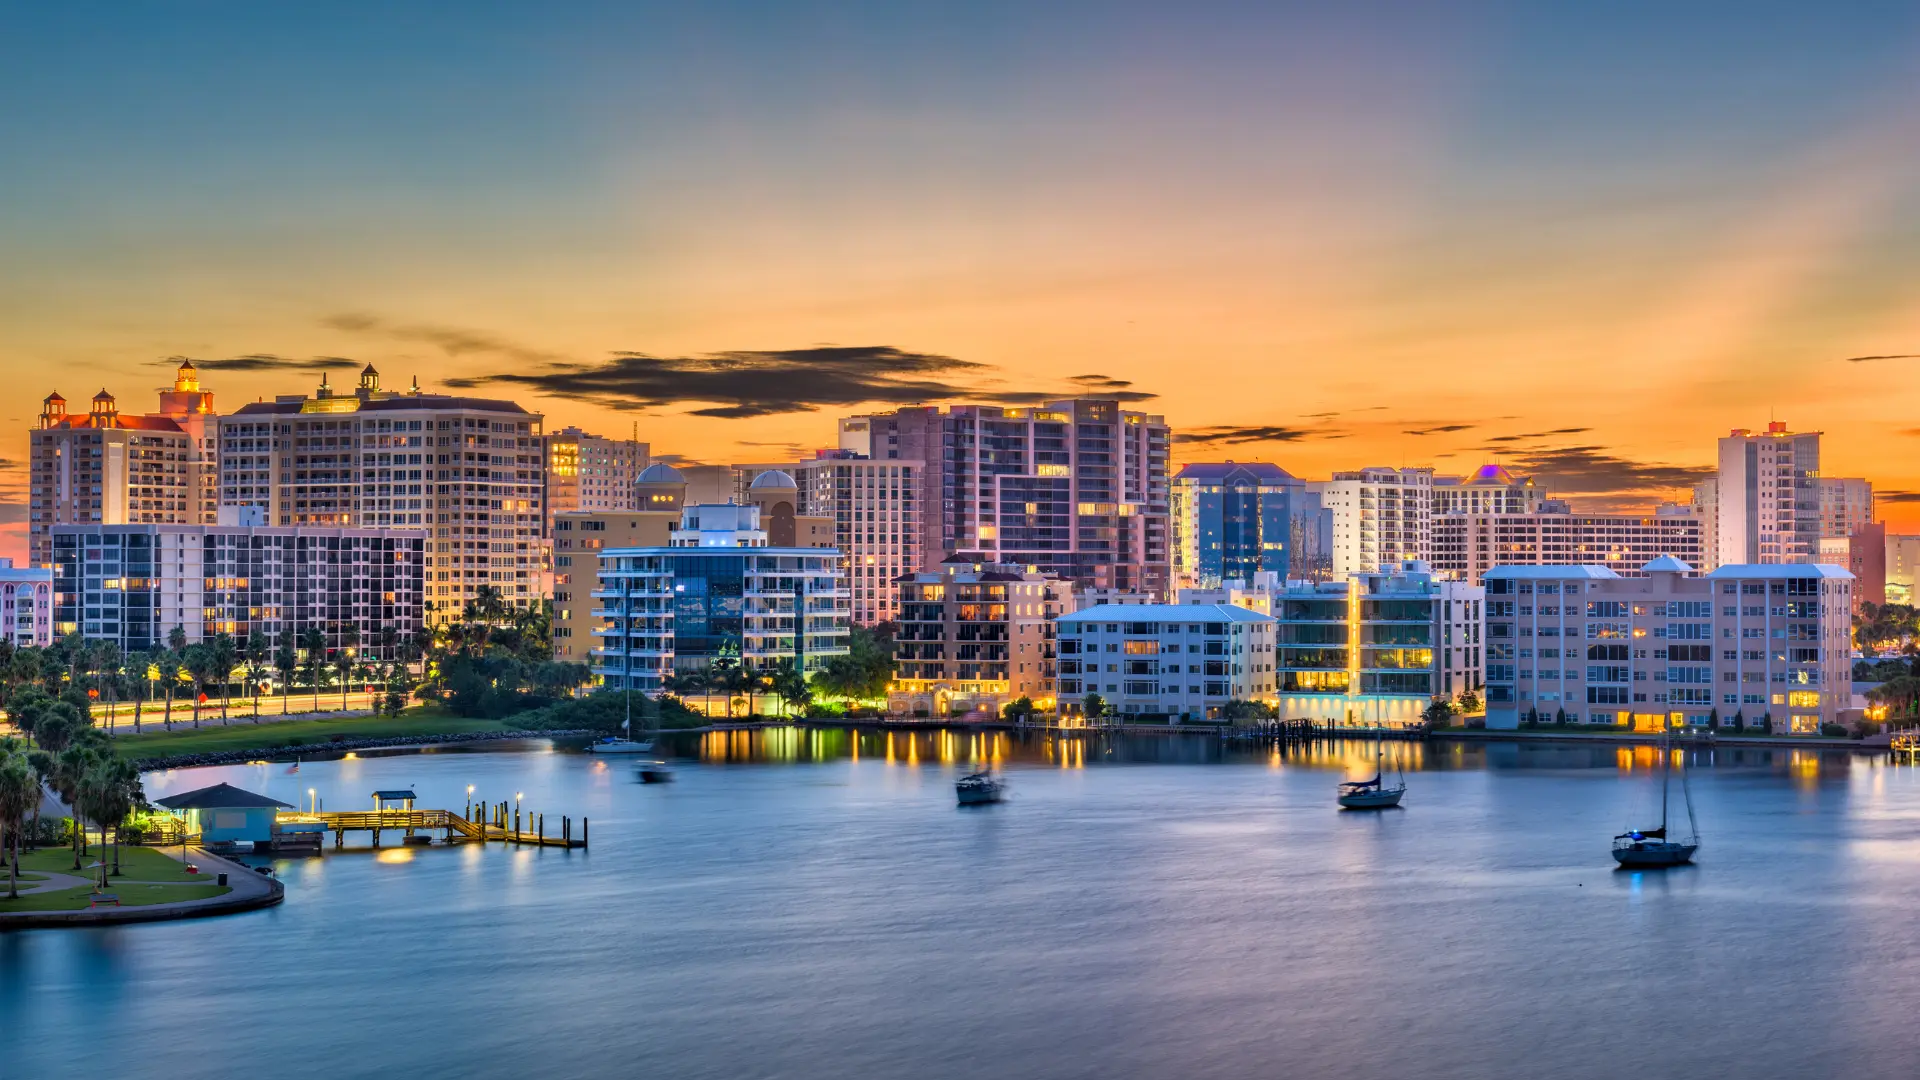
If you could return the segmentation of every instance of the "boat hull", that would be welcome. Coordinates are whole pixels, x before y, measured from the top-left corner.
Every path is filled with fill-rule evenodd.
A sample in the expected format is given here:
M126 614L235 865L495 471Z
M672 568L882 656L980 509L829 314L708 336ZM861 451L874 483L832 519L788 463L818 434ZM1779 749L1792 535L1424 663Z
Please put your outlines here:
M956 787L957 802L960 806L981 805L1003 802L1004 798L1004 787L998 784Z
M651 753L655 747L651 741L641 742L620 740L611 742L589 744L586 752L600 754L638 754Z
M674 779L674 772L662 763L642 764L638 769L638 776L643 783L652 784L671 783Z
M1399 806L1405 791L1404 787L1337 796L1338 802L1343 809L1385 809Z
M1613 854L1620 867L1633 869L1664 868L1688 864L1697 850L1697 844L1670 842L1649 841L1630 845L1615 846Z

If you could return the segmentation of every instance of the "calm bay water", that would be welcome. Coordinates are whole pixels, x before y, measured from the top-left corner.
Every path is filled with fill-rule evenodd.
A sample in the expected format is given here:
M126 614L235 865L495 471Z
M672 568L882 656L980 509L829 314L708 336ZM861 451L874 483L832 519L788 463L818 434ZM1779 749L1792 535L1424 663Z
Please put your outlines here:
M394 755L150 774L150 797L224 781L304 804L312 787L330 810L367 806L372 789L413 786L425 806L463 808L467 792L548 812L592 817L590 852L472 847L280 861L288 902L269 911L173 924L0 936L0 1065L8 1076L916 1077L1421 1077L1912 1076L1920 996L1920 771L1862 758L1780 750L1719 751L1692 773L1705 841L1699 866L1657 875L1615 872L1606 850L1612 833L1657 811L1652 750L1478 743L1414 747L1406 809L1374 815L1336 812L1333 784L1364 773L1372 748L1359 744L1276 755L1195 738L1081 740L822 731L715 735L686 743L677 784L640 786L630 766L545 747ZM956 809L950 781L988 754L1007 766L1015 799L999 807Z

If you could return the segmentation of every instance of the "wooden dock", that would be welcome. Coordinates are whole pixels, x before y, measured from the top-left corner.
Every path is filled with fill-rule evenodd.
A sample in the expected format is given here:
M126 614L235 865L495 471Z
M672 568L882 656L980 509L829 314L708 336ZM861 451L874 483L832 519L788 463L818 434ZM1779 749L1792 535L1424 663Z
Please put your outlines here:
M278 815L276 826L276 849L293 850L306 846L292 838L332 833L334 850L344 850L347 832L367 832L373 849L381 848L383 833L402 832L402 845L433 840L436 832L442 844L495 842L515 845L580 849L588 847L589 823L587 818L559 817L556 832L549 832L542 814L523 814L504 803L486 807L476 806L477 818L436 809L393 809L346 811L288 812Z

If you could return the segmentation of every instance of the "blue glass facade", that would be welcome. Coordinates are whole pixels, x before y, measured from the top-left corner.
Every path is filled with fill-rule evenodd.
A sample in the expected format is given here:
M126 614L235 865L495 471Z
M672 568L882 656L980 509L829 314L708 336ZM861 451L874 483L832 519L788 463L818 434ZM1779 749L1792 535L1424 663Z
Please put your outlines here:
M1225 463L1188 465L1174 481L1181 512L1179 547L1181 575L1192 582L1213 585L1224 579L1252 580L1257 572L1270 571L1284 578L1309 576L1330 546L1330 521L1317 495L1308 492L1304 483L1274 465Z

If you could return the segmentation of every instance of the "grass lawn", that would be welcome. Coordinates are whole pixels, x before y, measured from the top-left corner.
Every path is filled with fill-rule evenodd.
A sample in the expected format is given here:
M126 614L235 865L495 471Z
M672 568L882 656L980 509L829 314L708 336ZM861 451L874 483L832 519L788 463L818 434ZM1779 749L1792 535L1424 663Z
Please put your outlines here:
M118 897L121 907L131 907L211 897L230 892L230 888L211 883L186 885L115 884L107 891ZM39 911L59 911L82 910L89 908L93 889L87 886L21 896L16 900L6 900L4 882L0 880L0 913Z
M351 738L462 734L472 732L505 732L517 729L514 718L499 720L459 717L437 707L416 707L397 717L354 717L334 719L294 719L257 724L237 718L231 726L207 726L120 736L114 743L119 754L127 759L231 751L299 744L322 747L335 737Z
M188 874L180 861L152 848L127 846L120 849L121 878L139 881L193 883L205 881L206 875ZM21 871L89 876L98 872L86 868L101 858L102 848L96 843L89 846L88 853L81 860L83 870L73 871L73 853L71 847L45 848L21 854ZM110 853L106 859L111 863Z

